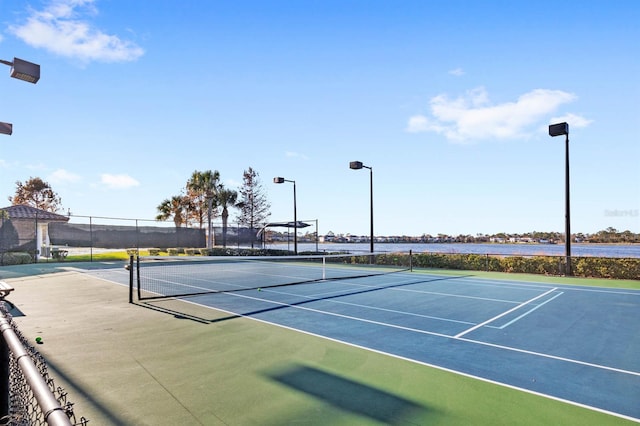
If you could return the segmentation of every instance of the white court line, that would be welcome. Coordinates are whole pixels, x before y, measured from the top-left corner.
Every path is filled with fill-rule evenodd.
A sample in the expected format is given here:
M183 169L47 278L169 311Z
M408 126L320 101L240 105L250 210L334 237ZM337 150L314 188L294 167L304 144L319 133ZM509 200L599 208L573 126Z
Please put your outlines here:
M357 283L347 282L346 286L376 290L384 290L406 292L433 295L487 301L502 303L513 304L519 303L519 301L502 299L491 298L452 293L439 292L415 289L401 288L398 287L406 285L423 284L423 282L418 282L411 281L404 283L402 282L389 284L377 285L355 284ZM304 297L324 297L328 295L339 295L347 291L351 291L344 288L340 288L332 291L316 293ZM350 296L347 292L344 296Z
M368 347L314 332L307 331L291 326L258 318L253 316L235 312L222 308L218 308L192 301L183 300L183 302L199 306L224 312L258 322L271 325L296 332L347 345L353 347L429 367L492 384L561 402L624 419L638 422L640 419L612 411L592 406L575 401L558 397L529 389L490 379L477 375L467 373L435 364ZM524 351L508 347L499 347L502 349L523 352L527 352L532 355L555 358L561 361L577 363L582 362L565 358L554 357L546 354ZM483 344L485 343L463 338L458 340L474 344ZM623 370L613 369L613 371L640 376L640 373L631 372ZM453 339L453 337L422 331L425 334L430 334ZM592 364L593 367L611 370L613 368ZM244 296L240 296L261 301L266 301L268 300ZM326 312L322 312L326 314L334 315ZM239 296L234 293L233 296Z
M528 315L546 304L552 301L561 295L565 293L564 292L560 292L549 299L545 301L526 312L509 322L500 327L497 328L499 329L503 329L509 326Z
M551 293L552 292L557 290L557 288L552 288L552 289L540 295L522 303L521 304L490 319L466 330L454 336L455 338L459 338L463 336L496 320L522 307Z
M353 306L366 309L401 314L401 315L417 317L455 323L471 325L476 324L471 322L422 314L379 307L336 300L333 298L352 295L349 293L345 294L337 293L333 296L328 296L327 300L321 299L320 300L343 305ZM274 290L268 288L263 291L270 293L280 294L290 296L301 297L308 300L310 302L314 302L318 301L318 294L310 295L303 295L275 290ZM320 296L332 293L319 293Z
M492 347L525 354L576 364L619 373L629 375L640 377L640 372L631 371L613 367L543 353L496 344L435 332L373 320L342 314L330 312L313 308L281 302L278 302L256 297L234 293L226 293L226 295L264 302L278 306L287 307L318 313L324 315L337 317L375 325L428 335L467 342L484 346ZM231 312L232 314L282 326L284 325L267 320L261 320L251 315ZM554 289L531 300L532 301L541 297L554 290ZM298 330L300 330L289 326L283 326Z

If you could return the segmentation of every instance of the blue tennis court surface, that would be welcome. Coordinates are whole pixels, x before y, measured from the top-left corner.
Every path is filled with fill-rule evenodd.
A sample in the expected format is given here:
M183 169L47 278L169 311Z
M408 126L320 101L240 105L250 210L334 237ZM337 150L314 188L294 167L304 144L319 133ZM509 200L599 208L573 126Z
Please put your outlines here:
M557 285L529 282L485 279L471 276L450 276L413 272L268 288L187 297L186 301L228 312L230 318L244 316L471 376L613 414L640 422L640 291Z

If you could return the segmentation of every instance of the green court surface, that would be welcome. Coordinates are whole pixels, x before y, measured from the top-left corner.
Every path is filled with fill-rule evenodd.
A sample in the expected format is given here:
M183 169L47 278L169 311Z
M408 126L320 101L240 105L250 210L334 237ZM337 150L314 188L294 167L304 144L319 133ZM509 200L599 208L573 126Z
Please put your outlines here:
M21 331L45 357L54 380L68 391L77 417L84 416L94 425L278 425L295 424L368 425L383 424L416 425L434 424L443 425L550 424L608 425L635 424L630 421L588 409L330 340L195 305L187 301L165 300L150 303L128 304L128 288L77 271L83 264L66 264L64 271L48 265L0 268L0 278L16 288L9 298L16 308L12 312ZM35 345L35 336L43 337L43 344ZM616 282L599 280L599 285Z

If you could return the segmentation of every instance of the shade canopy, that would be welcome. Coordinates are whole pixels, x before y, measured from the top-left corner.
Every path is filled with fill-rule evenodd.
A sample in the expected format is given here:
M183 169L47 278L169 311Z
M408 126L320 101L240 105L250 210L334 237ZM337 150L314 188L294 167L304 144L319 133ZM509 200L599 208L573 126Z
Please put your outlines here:
M274 222L268 223L261 229L260 230L257 235L259 236L269 227L276 227L297 228L305 228L310 226L312 225L301 221L293 222L295 221L290 221L288 222Z

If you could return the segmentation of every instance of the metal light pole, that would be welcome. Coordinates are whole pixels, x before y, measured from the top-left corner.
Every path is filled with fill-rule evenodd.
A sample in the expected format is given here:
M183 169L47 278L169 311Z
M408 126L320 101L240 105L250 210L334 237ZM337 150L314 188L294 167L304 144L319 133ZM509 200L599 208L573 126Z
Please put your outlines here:
M363 163L359 161L353 161L349 163L350 169L357 170L365 168L370 170L370 252L373 253L374 251L374 230L373 207L373 172L372 167L367 166L363 165Z
M40 65L36 64L16 58L12 62L0 59L0 63L10 66L11 68L10 76L14 78L35 84L40 79ZM0 134L4 134L11 135L13 130L13 125L10 123L0 122Z
M293 183L294 210L294 252L297 256L298 253L297 236L297 229L298 225L297 218L296 195L296 185L295 180L288 180L282 177L275 177L273 180L275 184L280 184L285 182L289 182Z
M571 242L570 219L570 193L569 142L569 127L568 123L564 122L562 123L554 124L549 126L549 135L553 137L562 135L566 135L565 142L566 147L565 152L565 220L566 266L565 275L572 275L571 260Z
M211 217L212 215L214 195L213 191L208 189L205 194L205 198L207 202L208 225L207 246L208 249L211 250L213 249L213 230Z

